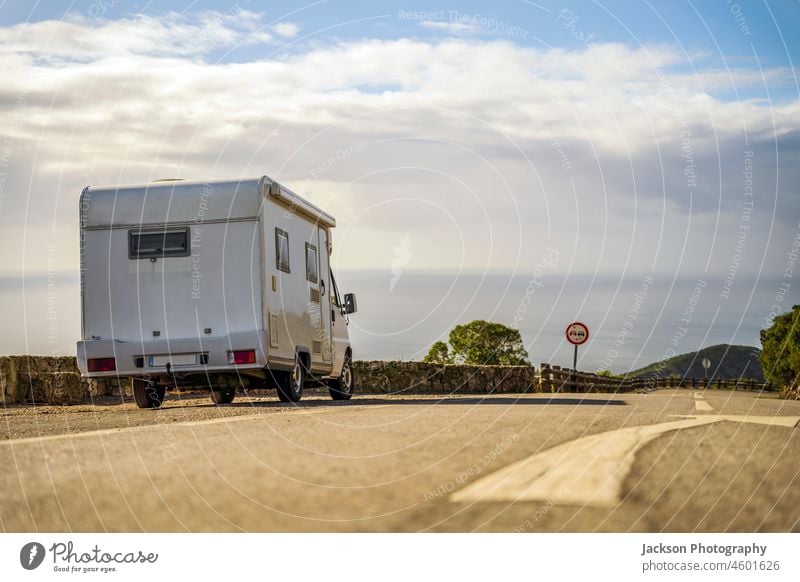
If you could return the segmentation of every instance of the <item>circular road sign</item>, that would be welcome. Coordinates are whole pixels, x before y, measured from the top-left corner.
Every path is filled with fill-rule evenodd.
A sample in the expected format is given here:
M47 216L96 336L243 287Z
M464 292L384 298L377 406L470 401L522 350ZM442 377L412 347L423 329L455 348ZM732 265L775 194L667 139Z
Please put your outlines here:
M588 341L589 335L588 327L584 324L579 322L573 322L567 326L565 333L567 341L574 345L580 345Z
M701 364L702 362L702 366L706 369L710 368L711 364L711 363L710 359L706 358L703 358Z

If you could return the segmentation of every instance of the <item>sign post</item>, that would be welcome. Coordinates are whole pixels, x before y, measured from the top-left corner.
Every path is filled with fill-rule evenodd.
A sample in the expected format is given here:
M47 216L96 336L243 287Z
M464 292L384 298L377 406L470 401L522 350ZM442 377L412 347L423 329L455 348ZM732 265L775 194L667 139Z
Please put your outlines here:
M577 368L577 360L578 346L584 344L589 338L589 331L587 326L580 322L573 322L566 327L565 333L567 341L574 345L574 349L572 375L572 391L577 392L577 384L576 380Z
M701 363L704 369L704 387L708 389L708 370L711 366L711 362L709 358L703 358Z

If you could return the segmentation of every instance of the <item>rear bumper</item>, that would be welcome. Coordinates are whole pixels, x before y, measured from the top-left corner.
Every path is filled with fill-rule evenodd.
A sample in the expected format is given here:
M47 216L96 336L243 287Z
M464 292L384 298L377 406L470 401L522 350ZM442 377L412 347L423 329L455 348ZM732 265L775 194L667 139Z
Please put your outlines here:
M172 373L211 372L228 372L263 369L267 363L267 352L268 340L265 330L236 332L220 337L188 338L142 342L125 342L114 340L82 340L77 343L77 364L82 375L86 377L103 378L166 374L166 365L150 365L150 356L160 356L158 364L170 358L162 356L175 356L177 360L186 360L176 356L183 355L194 354L198 356L196 365L174 365L171 369ZM87 364L88 359L115 357L116 370L103 372L89 372ZM236 365L229 363L229 352L239 350L256 350L256 359L254 363Z

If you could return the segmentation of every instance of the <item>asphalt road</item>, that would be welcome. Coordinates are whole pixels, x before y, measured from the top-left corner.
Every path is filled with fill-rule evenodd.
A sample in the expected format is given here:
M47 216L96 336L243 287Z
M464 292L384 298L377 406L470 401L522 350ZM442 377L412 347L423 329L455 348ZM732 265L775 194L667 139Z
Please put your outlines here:
M207 399L169 400L161 411L141 411L126 403L73 407L6 408L0 430L0 530L10 531L800 531L800 403L743 392L664 390L647 394L456 397L357 397L345 404L316 396L295 406L277 403L274 397L238 400L231 406L214 407Z

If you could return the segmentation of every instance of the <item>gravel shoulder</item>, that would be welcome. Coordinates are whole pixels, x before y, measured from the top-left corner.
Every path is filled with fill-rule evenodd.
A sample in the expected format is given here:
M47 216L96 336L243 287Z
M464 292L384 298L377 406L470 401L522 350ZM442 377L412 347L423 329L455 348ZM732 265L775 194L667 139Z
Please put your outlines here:
M213 404L206 393L171 394L167 396L161 408L156 410L145 410L137 408L130 398L108 397L96 399L92 402L76 405L8 405L0 411L0 440L71 434L90 431L208 420L249 415L283 414L291 411L297 405L280 403L273 391L262 395L248 396L238 395L233 404L220 406ZM306 395L300 405L304 408L332 406L338 405L320 390Z
M168 394L160 408L155 410L140 410L130 398L112 397L97 398L92 402L74 405L48 405L10 404L0 409L0 441L15 439L72 434L93 431L187 422L195 422L252 415L263 415L286 414L303 409L348 407L407 402L424 402L432 404L443 401L480 402L482 396L444 395L357 395L350 401L332 401L326 389L312 388L306 390L300 403L283 403L278 400L274 391L255 391L247 395L237 394L235 401L229 405L214 405L206 392ZM511 401L517 396L508 394L504 400Z

